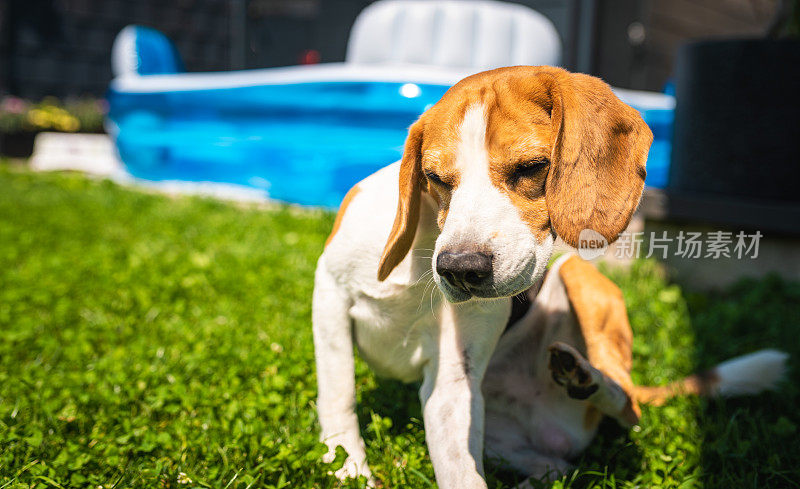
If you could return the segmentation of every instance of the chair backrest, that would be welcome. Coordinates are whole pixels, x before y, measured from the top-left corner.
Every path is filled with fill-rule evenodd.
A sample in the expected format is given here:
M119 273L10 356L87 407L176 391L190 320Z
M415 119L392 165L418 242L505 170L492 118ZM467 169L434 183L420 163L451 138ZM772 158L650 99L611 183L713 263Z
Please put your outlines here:
M414 65L431 65L445 68L482 70L510 65L559 65L561 56L561 41L553 24L543 15L525 6L497 1L465 0L382 0L372 4L363 10L354 23L348 45L346 61L357 64Z

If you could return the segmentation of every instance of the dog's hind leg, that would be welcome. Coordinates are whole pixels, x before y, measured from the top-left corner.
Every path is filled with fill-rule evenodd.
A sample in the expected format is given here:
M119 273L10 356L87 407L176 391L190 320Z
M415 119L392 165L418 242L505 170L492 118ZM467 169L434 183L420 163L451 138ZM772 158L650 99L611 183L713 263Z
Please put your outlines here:
M318 414L321 427L321 440L330 448L323 461L331 462L335 456L335 448L340 445L347 451L348 455L344 465L335 475L340 479L365 475L371 482L371 473L366 461L365 444L360 435L355 406L354 354L353 349L352 323L348 313L350 301L321 262L317 269L313 299L312 320L317 372L318 392Z
M572 392L567 391L571 397L589 399L600 412L616 419L625 426L637 423L640 416L639 406L635 401L635 388L630 375L632 363L632 332L628 320L626 306L620 289L589 263L582 260L575 255L564 261L559 268L559 274L576 318L585 347L586 359L577 350L563 343L550 345L550 368L556 377L564 378ZM557 374L554 368L565 371ZM575 370L567 368L574 364ZM570 356L575 359L570 363Z
M631 408L633 401L629 395L620 387L618 383L593 366L578 350L571 346L561 342L556 342L549 346L549 367L554 381L565 388L571 398L581 400L587 400L601 413L616 419L622 424L628 426L638 422L638 416Z
M633 334L628 318L628 312L620 289L589 263L573 255L564 261L559 268L558 273L564 286L586 347L586 358L581 361L576 357L576 365L581 367L576 371L578 384L573 384L573 393L585 396L600 412L617 420L625 427L638 423L641 412L635 398L635 389L631 375ZM550 345L550 366L553 370L553 356L564 356L564 361L572 353L556 345ZM592 382L587 386L581 381L587 379L578 373L585 368ZM587 389L597 391L592 393L581 389Z

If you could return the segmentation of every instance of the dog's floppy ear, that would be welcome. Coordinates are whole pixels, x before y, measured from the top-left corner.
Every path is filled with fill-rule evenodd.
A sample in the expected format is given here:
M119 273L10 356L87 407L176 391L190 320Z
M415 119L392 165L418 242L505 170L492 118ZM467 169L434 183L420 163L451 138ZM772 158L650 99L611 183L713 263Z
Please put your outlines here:
M399 173L399 196L396 216L381 258L378 270L378 281L384 281L391 272L405 257L409 251L414 239L419 219L420 207L420 193L422 189L421 151L424 123L420 118L410 127L408 136L406 140Z
M594 77L560 71L554 75L551 91L553 100L551 118L555 136L546 188L547 207L554 231L569 245L577 247L581 230L593 229L612 243L626 227L640 200L646 174L645 165L649 148L653 138L652 133L638 112L618 99L607 84Z

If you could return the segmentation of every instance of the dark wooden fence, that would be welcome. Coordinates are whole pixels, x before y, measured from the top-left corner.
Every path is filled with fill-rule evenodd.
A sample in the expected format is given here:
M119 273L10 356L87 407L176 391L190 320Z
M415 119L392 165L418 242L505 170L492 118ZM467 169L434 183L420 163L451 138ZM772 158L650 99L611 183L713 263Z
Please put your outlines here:
M0 92L37 99L46 95L65 96L87 95L102 96L111 78L110 51L115 34L125 25L136 23L158 28L174 40L189 72L292 65L298 63L306 50L318 51L321 62L343 61L350 28L357 15L372 0L1 0L0 5ZM752 35L764 32L777 3L773 0L516 0L539 11L552 20L560 34L564 45L563 65L569 69L600 75L615 86L660 90L671 73L675 47L686 39L714 36Z

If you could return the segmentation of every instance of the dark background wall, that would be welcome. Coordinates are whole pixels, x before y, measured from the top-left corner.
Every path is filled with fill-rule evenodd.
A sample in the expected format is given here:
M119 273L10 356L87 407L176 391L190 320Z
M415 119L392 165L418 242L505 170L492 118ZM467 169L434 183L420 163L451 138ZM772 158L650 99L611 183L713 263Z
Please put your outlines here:
M0 5L2 36L0 49L0 90L35 99L45 95L61 96L89 94L101 96L111 79L110 52L115 35L125 26L132 23L148 25L161 30L176 42L187 67L194 71L227 69L229 65L229 2L225 0L4 0Z
M614 86L655 90L661 90L665 83L672 75L675 55L679 45L693 39L763 37L776 11L778 4L777 0L604 0L599 2L598 34L596 39L594 63L592 73L599 74Z
M110 52L114 37L124 25L136 23L155 27L174 40L189 72L293 65L299 63L305 52L314 49L322 62L343 61L352 21L371 0L6 0L0 3L0 92L37 99L46 96L102 95L111 79ZM549 17L560 33L564 47L563 63L566 68L601 76L614 86L660 90L671 74L675 48L687 39L720 36L760 36L766 29L776 7L776 0L517 0Z

